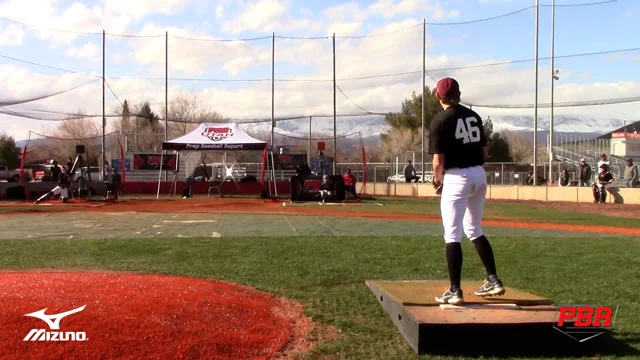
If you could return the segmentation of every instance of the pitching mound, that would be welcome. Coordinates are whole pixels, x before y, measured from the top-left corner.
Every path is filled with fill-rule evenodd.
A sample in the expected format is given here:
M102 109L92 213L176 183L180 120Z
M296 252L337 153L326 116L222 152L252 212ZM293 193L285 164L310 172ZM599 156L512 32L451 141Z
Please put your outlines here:
M308 350L305 327L310 328L312 323L301 314L301 307L291 309L292 303L252 289L221 282L184 277L102 272L87 273L65 272L0 272L0 306L2 312L0 326L5 333L0 340L0 359L120 359L268 359L275 356L282 357L285 350L295 352ZM60 320L45 317L67 312Z

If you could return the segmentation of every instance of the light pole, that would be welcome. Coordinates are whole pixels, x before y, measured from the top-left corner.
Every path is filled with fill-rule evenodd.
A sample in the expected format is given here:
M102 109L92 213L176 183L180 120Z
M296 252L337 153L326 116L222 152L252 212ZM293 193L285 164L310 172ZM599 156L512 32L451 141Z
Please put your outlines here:
M552 181L553 178L552 173L552 167L554 159L553 151L554 137L553 138L554 132L554 85L555 81L560 80L558 75L560 71L559 69L554 69L552 74L551 85L551 91L550 114L550 121L549 144L549 181ZM552 64L554 62L552 56Z

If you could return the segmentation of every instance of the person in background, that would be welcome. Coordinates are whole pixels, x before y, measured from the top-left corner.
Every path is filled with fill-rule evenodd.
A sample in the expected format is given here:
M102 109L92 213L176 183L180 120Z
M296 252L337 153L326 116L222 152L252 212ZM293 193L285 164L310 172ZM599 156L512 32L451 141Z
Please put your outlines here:
M585 159L584 158L580 160L579 171L579 186L590 186L592 173L591 175L591 169L590 165L586 163Z
M73 168L74 162L72 158L73 157L69 157L67 161L66 166L68 170L68 174L71 175L73 175L70 173L72 168Z
M345 187L345 192L347 191L352 193L355 199L358 199L355 186L356 184L356 179L354 175L352 174L350 169L348 169L346 173L343 176L344 183Z
M61 172L61 170L59 166L58 165L57 161L53 160L50 170L51 176L51 181L56 182L58 182L60 178Z
M118 190L120 189L122 181L120 175L117 170L113 169L112 173L108 177L105 183L104 198L107 201L109 192L115 194L115 198L118 199Z
M533 172L531 171L529 171L526 176L524 180L524 185L533 185L534 181Z
M633 164L633 160L629 157L626 161L626 165L623 179L625 187L631 188L635 187L638 182L639 178L639 173L637 165Z
M597 165L599 169L604 164L608 166L610 166L610 164L607 158L606 154L602 153L600 159L601 159L598 163Z
M327 201L331 200L334 194L334 190L335 186L334 186L333 182L331 182L328 175L324 175L322 179L322 182L320 186L320 194L323 204Z
M113 173L113 168L110 164L108 160L105 159L104 162L104 170L105 176L108 180L109 176Z
M411 160L408 160L406 165L403 170L403 172L405 179L406 183L410 183L414 180L419 180L419 177L416 176L416 172Z
M311 175L311 170L305 159L296 169L297 176L298 175L300 175L304 177Z
M569 186L569 182L570 183L568 171L565 169L563 169L560 177L558 183L560 187L565 187Z

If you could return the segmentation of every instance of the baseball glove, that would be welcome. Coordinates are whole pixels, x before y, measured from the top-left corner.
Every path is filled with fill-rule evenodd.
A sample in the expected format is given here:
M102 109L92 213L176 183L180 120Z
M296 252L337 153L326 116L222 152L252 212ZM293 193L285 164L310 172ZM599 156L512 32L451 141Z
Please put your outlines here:
M441 183L435 182L434 181L433 186L436 190L436 195L440 196L442 194L443 184Z

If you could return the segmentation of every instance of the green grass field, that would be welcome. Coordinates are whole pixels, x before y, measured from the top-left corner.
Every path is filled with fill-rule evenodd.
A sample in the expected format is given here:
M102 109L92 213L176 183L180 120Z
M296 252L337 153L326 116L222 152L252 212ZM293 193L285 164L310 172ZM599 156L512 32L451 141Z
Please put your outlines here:
M40 213L53 207L14 208L0 206L0 227L4 223L9 240L0 241L0 269L100 269L172 274L227 280L298 300L314 321L336 327L344 335L336 341L320 341L318 348L304 358L313 359L411 359L417 357L366 286L365 280L447 279L440 224L378 219L336 218L318 216L286 215L179 214L89 214L75 213L68 218L80 235L70 239L66 229L59 227L51 235L36 233L60 223L67 215ZM507 286L550 298L554 303L620 305L613 337L640 351L640 277L640 242L635 238L620 236L607 238L606 234L540 232L535 230L487 228L495 252L499 273ZM535 222L640 227L638 220L576 212L566 212L528 204L487 203L485 218ZM376 212L439 215L438 202L430 200L377 199L383 206L340 206L339 211ZM465 238L463 280L483 280L482 266L472 245ZM213 222L178 226L174 219L209 219ZM107 239L89 233L109 228L121 231ZM599 339L590 344L594 349L586 358L607 354L598 350ZM25 214L2 218L2 212L26 209ZM617 358L640 358L640 353L617 352ZM149 227L148 232L140 232L136 227ZM211 237L212 230L219 232L220 237ZM274 223L273 229L266 231L266 225Z
M104 269L176 274L227 280L251 286L300 301L308 314L316 321L335 326L345 337L333 342L323 342L306 358L377 359L410 359L416 357L363 282L373 279L403 280L420 279L447 279L443 255L443 246L439 237L368 237L268 238L251 238L126 239L110 240L7 240L0 244L0 266L4 269ZM636 239L610 239L590 238L558 239L519 237L492 238L499 272L507 285L553 299L557 303L587 303L620 305L615 337L640 350L639 328L640 320L640 281L638 277L640 244ZM482 280L482 267L469 241L462 243L465 254L463 279Z

